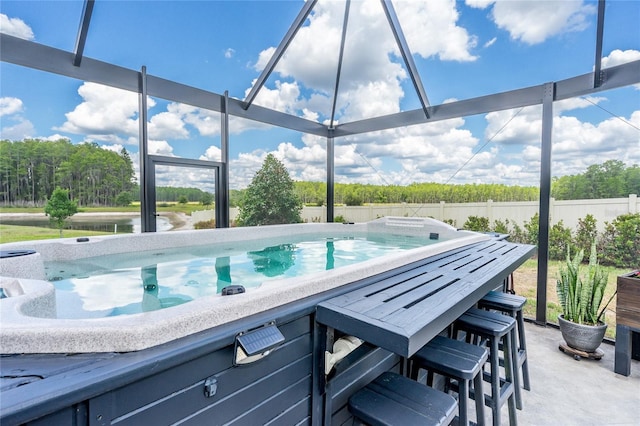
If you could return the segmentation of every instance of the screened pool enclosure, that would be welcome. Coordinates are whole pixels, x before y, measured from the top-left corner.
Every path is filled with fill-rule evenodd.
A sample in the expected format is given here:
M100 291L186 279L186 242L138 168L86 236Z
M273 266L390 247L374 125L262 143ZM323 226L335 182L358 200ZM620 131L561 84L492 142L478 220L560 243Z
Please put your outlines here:
M540 158L540 224L537 321L545 322L549 213L554 116L553 103L640 84L640 60L604 67L602 59L614 50L638 48L638 18L627 28L628 42L607 38L607 29L619 23L608 21L609 8L616 8L618 2L587 2L592 12L587 18L589 27L584 36L592 40L591 48L580 53L585 67L581 75L563 75L562 54L549 53L547 62L532 64L539 73L539 81L518 80L519 69L511 69L510 57L503 57L495 65L496 70L508 70L516 85L503 90L498 71L496 81L484 81L469 73L452 72L449 87L431 87L430 76L442 72L435 69L425 45L437 46L441 40L459 36L457 28L438 28L439 36L414 34L417 28L407 9L410 2L325 2L314 0L303 2L243 2L247 14L259 14L269 9L282 19L264 23L264 27L246 28L242 16L225 13L226 2L132 2L149 9L137 17L125 2L88 1L68 3L59 10L77 21L78 29L67 28L67 43L43 34L41 38L19 38L5 28L0 35L2 62L22 69L35 70L87 83L93 83L138 94L138 139L142 226L144 232L155 232L155 193L157 170L167 166L188 174L193 169L205 169L215 183L216 225L220 227L229 227L230 155L234 126L242 127L247 123L285 129L302 138L311 137L324 139L327 219L333 221L336 166L340 159L336 152L337 145L353 143L354 137L361 135L520 108L541 105ZM138 25L149 30L166 24L163 20L180 8L191 14L194 24L193 32L172 32L165 54L167 62L181 63L180 45L189 44L192 37L233 39L234 35L255 34L254 43L265 43L252 81L234 82L235 74L230 71L222 83L230 85L229 90L213 82L214 90L191 84L193 69L184 69L182 73L154 73L163 66L148 63L147 39L123 39L116 34L121 25ZM219 120L219 153L215 159L188 158L150 149L150 104L158 99L211 113ZM363 79L377 59L360 61L356 42L369 39L374 43L379 40L364 30L385 33L394 46L380 46L379 51L399 68L407 103L383 114L347 114L344 92L353 89L349 79L357 72ZM313 74L321 74L323 82L317 87L312 79L305 81L307 94L322 94L323 108L321 114L283 106L273 97L287 93L281 90L287 83L288 68L293 61L308 62ZM322 19L331 20L335 31L326 33L326 39L317 39L317 49L301 51L298 39L310 36L309 27ZM465 93L455 91L456 82L462 78L473 81L478 90ZM113 43L92 44L98 32L112 32ZM407 145L419 147L421 140L408 138ZM120 17L117 21L106 22L103 16ZM273 38L281 41L269 49ZM10 1L2 10L10 10ZM184 15L176 13L176 20Z

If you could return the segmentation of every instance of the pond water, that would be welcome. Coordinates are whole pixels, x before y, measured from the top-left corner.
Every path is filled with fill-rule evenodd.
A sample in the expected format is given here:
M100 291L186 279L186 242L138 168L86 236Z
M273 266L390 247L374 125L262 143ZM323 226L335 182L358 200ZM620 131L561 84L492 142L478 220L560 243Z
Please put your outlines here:
M133 216L129 217L121 217L117 216L109 217L85 217L78 216L68 219L64 229L81 230L105 232L130 233L141 233L141 218ZM48 218L36 217L24 219L22 218L2 218L2 222L7 224L19 226L30 226L56 229L55 226L51 224ZM164 217L156 217L157 231L166 231L172 228L170 221Z

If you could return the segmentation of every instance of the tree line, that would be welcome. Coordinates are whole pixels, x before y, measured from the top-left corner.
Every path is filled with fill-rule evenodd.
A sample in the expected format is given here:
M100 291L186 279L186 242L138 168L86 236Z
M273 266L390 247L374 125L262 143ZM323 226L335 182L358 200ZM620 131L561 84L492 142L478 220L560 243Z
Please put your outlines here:
M441 201L452 203L484 202L490 199L497 201L536 201L539 197L539 189L535 187L511 186L499 184L465 184L461 185L430 183L415 183L405 186L394 185L348 184L335 183L334 194L335 203L356 206L371 203L437 203ZM326 183L320 182L295 182L295 191L305 205L322 205L326 199Z
M134 169L126 148L119 153L103 149L94 143L72 144L69 140L46 141L35 139L26 139L22 141L0 140L0 205L43 205L57 187L68 190L71 198L81 206L102 206L125 205L134 200L139 200L139 187L135 182ZM443 201L450 203L484 202L489 199L499 202L534 201L539 198L539 188L532 186L511 186L499 184L464 184L414 183L406 186L392 185L348 184L336 183L334 200L338 204L354 206L370 203L436 203ZM610 160L603 163L589 166L584 173L556 178L552 182L552 196L559 200L625 197L632 193L640 194L640 169L638 165L627 166L619 160ZM156 187L157 202L200 202L206 205L212 204L213 195L196 188ZM326 182L297 182L293 183L295 193L305 205L326 205ZM237 206L243 199L246 189L230 190L230 205Z
M214 200L214 195L199 188L179 187L170 187L156 186L156 202L160 203L169 202L179 202L186 203L197 202L206 205L212 204ZM139 185L136 184L132 190L132 201L140 201L140 194Z
M630 194L640 194L640 166L636 165L626 167L624 162L617 160L608 160L601 164L590 165L583 174L562 176L553 180L551 195L558 200L579 199L593 199L626 197Z
M127 151L123 148L119 153L103 149L96 143L73 144L68 140L46 141L35 139L26 139L19 142L0 140L0 204L9 205L44 205L57 187L68 190L69 195L79 206L114 205L119 194L128 194L134 185L135 179L133 164Z

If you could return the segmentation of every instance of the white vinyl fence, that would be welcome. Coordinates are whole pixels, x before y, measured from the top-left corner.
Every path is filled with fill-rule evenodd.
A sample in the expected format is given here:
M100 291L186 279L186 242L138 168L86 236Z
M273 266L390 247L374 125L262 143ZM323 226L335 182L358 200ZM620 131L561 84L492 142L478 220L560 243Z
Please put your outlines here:
M510 223L515 223L522 227L525 222L529 222L531 218L539 209L539 201L525 202L496 202L489 200L481 203L449 203L441 202L437 204L374 204L362 206L335 206L334 213L336 217L341 216L348 222L364 222L387 216L416 217L432 217L439 220L452 220L455 227L462 227L470 216L487 217L491 226L497 220L504 221L508 219ZM552 198L550 205L550 215L551 225L562 221L565 226L575 231L578 224L578 219L583 219L587 214L591 214L597 221L598 231L604 231L605 221L610 223L619 215L640 213L640 201L636 194L630 194L628 198L620 198L589 200L567 200L557 201ZM302 217L305 222L326 222L326 207L303 207ZM192 218L194 223L215 218L214 210L192 212ZM233 222L237 216L238 208L230 208L230 218Z

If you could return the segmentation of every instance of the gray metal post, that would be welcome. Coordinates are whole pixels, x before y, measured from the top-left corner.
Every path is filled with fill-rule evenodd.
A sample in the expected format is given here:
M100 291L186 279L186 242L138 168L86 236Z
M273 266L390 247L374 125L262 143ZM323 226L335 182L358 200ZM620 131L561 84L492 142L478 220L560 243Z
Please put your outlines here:
M410 76L422 106L424 112L427 119L429 119L430 115L428 110L429 102L423 85L412 55L391 1L389 0L380 0L397 43L399 49L401 53Z
M328 137L327 140L327 194L326 198L327 212L327 222L334 222L334 180L335 166L334 143L334 137Z
M548 265L549 240L550 201L551 193L551 163L552 141L553 111L553 101L554 97L555 83L546 83L543 90L542 115L541 154L540 187L539 214L539 233L538 256L536 322L542 325L546 324L547 287Z
M143 66L139 75L139 140L140 174L141 227L141 232L156 232L155 213L155 175L153 167L149 160L148 155L147 109L147 83L146 66Z
M602 83L601 59L602 55L603 34L604 30L605 1L606 0L599 0L598 5L597 29L596 40L594 74L594 80L593 87L595 88L599 87Z
M334 122L337 99L339 91L339 86L344 53L344 49L346 40L346 35L348 23L350 6L350 0L347 0L345 4L345 8L342 31L340 48L337 68L335 86L333 94L332 106L331 111L331 116L328 128L333 130L334 126Z
M228 228L230 223L229 204L229 121L228 104L229 98L228 91L225 91L222 99L221 112L221 160L222 166L219 173L218 183L216 181L216 192L215 196L216 202L215 208L216 216L216 228Z
M74 51L74 55L73 66L80 66L82 59L87 36L95 0L85 0L83 7L82 17L79 28Z

